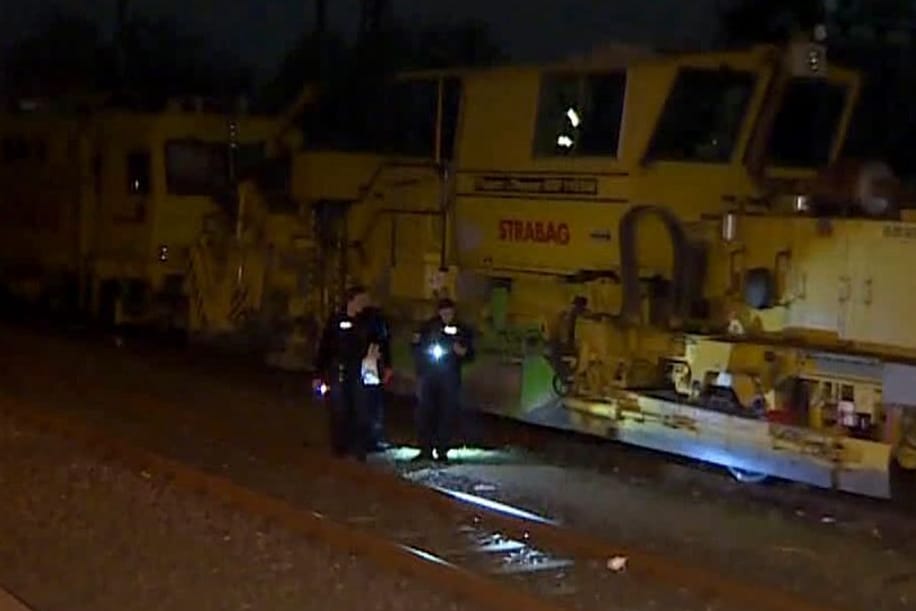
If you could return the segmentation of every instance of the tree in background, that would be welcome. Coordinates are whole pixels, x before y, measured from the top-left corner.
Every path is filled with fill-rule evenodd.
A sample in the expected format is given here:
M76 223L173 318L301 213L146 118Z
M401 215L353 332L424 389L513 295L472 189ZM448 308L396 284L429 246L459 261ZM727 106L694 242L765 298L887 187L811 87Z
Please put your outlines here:
M719 21L721 25L722 42L728 46L783 41L798 32L811 32L817 24L824 23L825 13L824 0L726 0L718 4Z
M23 97L55 97L63 95L84 95L97 92L109 86L111 65L110 49L103 41L96 25L83 17L57 14L51 17L40 31L19 41L10 47L3 62L5 90Z
M124 69L121 90L127 93L125 102L144 107L159 108L169 97L195 95L218 99L227 99L249 93L252 85L251 71L235 57L224 53L220 54L209 48L201 37L183 30L175 18L154 20L140 16L129 19L123 34Z
M450 24L431 24L418 28L413 32L406 35L406 49L399 62L401 67L413 69L440 69L461 66L484 66L507 61L507 57L493 40L491 33L487 24L477 19Z
M10 97L38 97L55 98L117 92L115 103L151 109L161 108L169 97L189 95L217 98L233 97L251 92L250 71L234 57L216 53L205 45L202 38L184 31L174 19L155 20L128 14L126 0L118 0L119 23L113 40L105 40L94 23L81 16L54 12L34 34L13 44L3 59L4 85Z
M287 107L307 83L318 83L323 93L318 105L302 117L302 125L312 143L325 144L341 148L375 148L386 135L379 124L384 113L386 79L394 72L412 69L439 69L461 66L480 66L504 60L505 56L494 42L486 25L479 21L418 25L409 25L394 19L388 0L364 0L359 18L356 40L349 44L339 35L328 32L324 23L303 35L297 45L287 54L275 76L263 91L260 106L275 112ZM322 0L316 0L316 23L323 13Z

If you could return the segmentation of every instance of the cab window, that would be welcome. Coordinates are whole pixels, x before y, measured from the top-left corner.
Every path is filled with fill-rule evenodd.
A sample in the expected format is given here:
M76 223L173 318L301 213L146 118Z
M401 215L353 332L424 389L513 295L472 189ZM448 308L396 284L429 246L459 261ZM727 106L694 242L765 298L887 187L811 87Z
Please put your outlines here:
M2 149L2 158L4 162L9 163L22 161L29 158L29 143L25 138L17 136L8 136L3 138L0 144L0 149Z
M168 194L186 196L210 196L228 188L228 147L224 144L187 140L168 142L165 146L166 178Z
M249 143L240 144L236 150L236 164L238 176L243 179L255 173L260 166L266 160L266 146L264 142Z
M386 102L387 109L390 113L387 118L387 137L383 139L384 152L407 156L429 158L433 158L436 133L438 82L433 80L419 80L396 83L389 89Z
M622 116L626 87L626 74L622 72L575 74L545 74L542 78L533 152L537 157L568 156L616 157L618 153Z
M385 137L383 141L383 152L405 156L432 159L436 157L437 120L440 89L438 78L401 81L391 84L386 95ZM453 155L454 141L459 109L461 89L459 80L455 78L445 78L442 87L442 122L438 154L445 159L451 159Z
M814 168L828 165L832 149L836 139L848 92L844 85L817 79L806 79L796 78L789 83L773 125L773 129L768 148L769 163L777 167Z
M326 92L318 104L308 109L303 115L304 138L313 148L330 147L340 150L380 153L431 159L435 157L435 149L438 111L439 78L426 78L391 82L369 83L332 88ZM461 84L458 78L445 78L443 84L441 140L439 154L446 159L452 158L461 96Z
M679 71L672 89L667 99L647 154L648 160L708 163L726 163L731 159L756 81L754 73L724 69L684 68Z
M132 195L146 195L150 193L151 185L151 161L149 152L145 151L133 151L127 155L126 159L127 181L127 192Z

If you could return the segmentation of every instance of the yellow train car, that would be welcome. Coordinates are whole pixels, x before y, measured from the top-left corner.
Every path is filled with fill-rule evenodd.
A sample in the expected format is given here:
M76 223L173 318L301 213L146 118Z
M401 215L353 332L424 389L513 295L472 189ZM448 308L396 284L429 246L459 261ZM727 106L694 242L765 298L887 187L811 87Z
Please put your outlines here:
M184 327L187 308L186 278L190 249L203 231L205 219L218 216L222 208L235 206L230 174L230 139L235 139L237 172L264 157L266 142L275 134L273 119L222 114L176 104L163 113L142 113L113 109L97 109L77 114L40 108L0 115L0 213L4 219L0 251L0 282L15 296L71 309L83 309L109 322L147 324L153 322Z

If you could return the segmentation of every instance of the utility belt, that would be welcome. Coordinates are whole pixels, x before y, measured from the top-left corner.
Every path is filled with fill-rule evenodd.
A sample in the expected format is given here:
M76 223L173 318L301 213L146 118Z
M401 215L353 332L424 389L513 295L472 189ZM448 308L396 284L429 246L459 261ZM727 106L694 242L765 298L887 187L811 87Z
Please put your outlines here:
M337 362L332 369L332 375L336 382L341 383L356 382L360 380L360 363L352 363L348 364L344 362Z

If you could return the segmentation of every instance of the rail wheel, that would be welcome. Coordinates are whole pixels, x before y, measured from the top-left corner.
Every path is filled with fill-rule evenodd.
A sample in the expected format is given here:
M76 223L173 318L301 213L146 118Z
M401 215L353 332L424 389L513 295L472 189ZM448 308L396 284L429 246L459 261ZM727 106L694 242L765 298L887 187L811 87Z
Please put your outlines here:
M571 390L571 382L558 374L554 374L552 381L552 386L555 394L560 397L567 397Z

